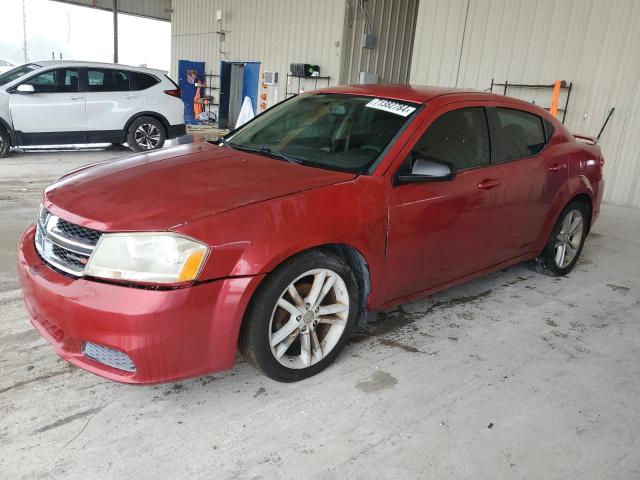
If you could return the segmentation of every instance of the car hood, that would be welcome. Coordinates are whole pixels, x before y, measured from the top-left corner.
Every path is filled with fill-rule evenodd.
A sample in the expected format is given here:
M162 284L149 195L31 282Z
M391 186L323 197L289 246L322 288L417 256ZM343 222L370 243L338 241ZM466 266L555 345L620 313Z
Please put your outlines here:
M45 190L43 205L53 213L73 223L103 231L135 231L168 230L191 221L258 202L353 179L357 175L291 164L284 161L204 143L197 143L138 155L77 169L64 176Z

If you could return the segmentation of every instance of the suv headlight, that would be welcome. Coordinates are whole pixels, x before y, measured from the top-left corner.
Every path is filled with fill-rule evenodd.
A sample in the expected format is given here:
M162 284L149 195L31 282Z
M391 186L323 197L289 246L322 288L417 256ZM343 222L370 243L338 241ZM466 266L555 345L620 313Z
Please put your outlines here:
M199 273L208 253L208 247L190 238L175 233L118 233L102 235L85 268L85 275L107 279L155 283L177 283L195 280Z

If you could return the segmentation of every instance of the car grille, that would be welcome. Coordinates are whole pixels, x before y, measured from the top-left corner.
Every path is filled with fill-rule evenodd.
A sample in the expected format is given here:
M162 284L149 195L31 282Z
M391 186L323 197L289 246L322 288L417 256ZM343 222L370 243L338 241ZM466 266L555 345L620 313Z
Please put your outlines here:
M87 263L101 235L98 231L79 226L64 220L48 212L45 208L41 207L38 218L35 239L36 250L47 264L61 271L74 276L82 276Z
M123 352L100 345L89 342L85 342L83 345L82 352L85 356L110 367L129 372L136 372L136 368L130 357Z

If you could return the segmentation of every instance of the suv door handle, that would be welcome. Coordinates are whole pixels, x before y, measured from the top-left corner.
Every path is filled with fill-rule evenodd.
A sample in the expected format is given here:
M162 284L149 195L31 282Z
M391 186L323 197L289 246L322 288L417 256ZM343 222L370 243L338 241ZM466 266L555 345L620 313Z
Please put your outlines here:
M137 95L126 95L125 98L128 99L133 99L137 98Z
M500 181L496 179L486 179L478 184L478 189L489 190L495 188L501 185Z
M85 98L82 96L72 96L68 98L70 98L70 100L81 100Z
M548 170L552 172L557 172L563 170L567 168L567 163L563 163L559 164L555 164L550 167L549 168Z

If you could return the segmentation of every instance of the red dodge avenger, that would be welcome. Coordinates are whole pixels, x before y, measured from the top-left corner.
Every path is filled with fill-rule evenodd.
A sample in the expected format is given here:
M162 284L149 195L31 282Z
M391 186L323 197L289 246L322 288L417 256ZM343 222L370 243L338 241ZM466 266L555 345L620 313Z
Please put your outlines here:
M193 144L84 167L70 172L45 190L38 218L21 239L18 261L24 299L33 324L64 359L101 376L127 383L165 382L232 368L238 350L261 372L277 381L292 382L314 375L331 364L367 315L529 259L537 270L552 275L564 275L574 267L599 209L603 191L601 150L592 140L571 135L553 116L532 104L493 94L451 89L377 85L338 87L300 95L271 108L215 144Z

